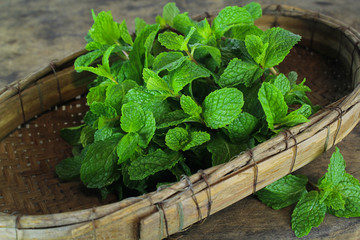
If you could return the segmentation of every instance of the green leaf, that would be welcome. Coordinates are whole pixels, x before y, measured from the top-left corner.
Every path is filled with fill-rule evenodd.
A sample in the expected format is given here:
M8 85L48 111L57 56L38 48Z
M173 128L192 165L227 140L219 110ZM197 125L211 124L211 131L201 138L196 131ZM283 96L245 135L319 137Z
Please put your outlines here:
M159 78L158 74L151 70L147 68L144 68L143 73L143 77L146 84L147 89L152 90L162 90L166 91L171 92L171 91L166 81L160 77Z
M239 59L235 58L230 61L224 72L216 82L219 86L224 87L230 87L235 86L241 84L245 84L245 86L250 87L253 83L255 81L262 76L264 70L263 70L257 65L253 63L243 61Z
M122 130L129 133L132 132L136 132L138 131L144 126L145 122L145 115L144 111L141 106L137 103L133 102L130 102L123 105L121 110L122 114L120 121L121 121L121 126Z
M178 152L170 151L164 151L159 149L145 156L141 156L135 160L131 162L131 164L128 170L131 180L141 180L160 171L169 169L176 165L179 161L183 159L182 155Z
M164 100L164 96L162 95L156 95L159 93L156 91L152 91L145 89L141 87L137 87L130 90L129 90L124 99L123 103L133 102L137 103L141 106L144 111L151 111L153 114L156 120L158 120L161 118L170 111L170 107L168 102Z
M235 120L231 122L227 128L229 132L229 136L232 141L235 142L240 142L249 138L252 132L254 132L257 127L258 123L259 122L257 118L246 112L243 112L239 114L239 115Z
M79 67L86 67L90 65L92 63L97 59L102 56L104 52L100 50L97 50L89 52L84 55L80 56L75 60L74 65L75 69L79 69L79 70L76 71L78 72L82 72L82 70L80 70Z
M171 26L173 26L173 21L175 17L179 14L180 14L180 10L177 8L176 3L170 2L172 3L167 3L163 8L163 14L162 12L163 17L168 25Z
M176 111L169 112L163 115L157 123L157 128L160 129L178 125L178 124L183 123L188 117L189 119L189 115L187 114L182 110L174 110Z
M171 50L175 50L176 51L181 50L182 46L182 45L184 42L184 37L173 32L165 32L160 34L159 33L158 39L161 44L162 45L167 48Z
M172 71L176 69L181 66L181 65L187 58L180 52L161 52L155 59L152 67L153 71L154 71L158 73L164 70Z
M292 228L296 236L300 238L308 234L312 227L318 227L323 220L326 213L326 205L322 202L320 202L320 197L317 191L311 191L302 197L296 206L292 214L292 218L291 222L292 224Z
M212 166L218 165L227 162L233 157L239 154L243 151L246 150L247 146L246 145L236 144L229 143L229 142L219 135L215 135L217 136L212 137L210 141L208 142L206 146L208 151L212 154Z
M120 25L119 24L119 29L121 37L124 41L126 43L130 45L133 45L133 43L131 35L130 35L127 27L126 22L124 19Z
M82 128L80 137L80 141L83 147L87 147L86 146L93 143L94 139L94 135L96 130L88 126L86 126Z
M330 189L334 187L341 182L344 178L346 173L345 169L346 165L342 155L341 154L339 148L336 147L335 151L332 155L330 159L330 163L328 166L328 168L326 173L320 182L319 187L321 189L325 190Z
M258 94L258 97L266 116L266 120L270 129L274 129L274 124L279 123L287 114L288 108L283 96L283 95L280 90L270 83L264 82L261 87Z
M177 128L170 129L167 133L165 138L166 144L171 150L178 151L183 149L187 144L190 140L188 133L186 129L179 127L175 127Z
M208 55L210 55L215 62L217 66L220 66L221 62L221 54L220 50L216 47L205 45L203 45L198 43L196 44L191 45L192 51L194 51L194 57L197 59L202 58Z
M72 145L75 145L80 144L80 137L82 129L85 125L84 124L78 126L66 128L61 129L60 134L61 137L67 142Z
M118 179L120 176L116 162L117 162L115 153L117 145L119 141L119 137L115 137L104 140L106 141L99 141L94 143L89 146L81 166L80 173L80 177L83 183L89 188L101 188L109 185Z
M141 31L145 28L146 25L147 27L147 24L145 20L137 17L135 19L135 34L138 35L139 35Z
M249 12L244 8L243 8L236 6L228 6L221 10L218 15L214 18L212 27L217 37L218 38L219 38L224 35L224 33L234 26L245 25L253 25L254 21L253 22L253 18Z
M308 180L306 176L300 175L292 175L290 174L276 181L264 188L256 192L257 197L265 204L270 207L274 209L280 209L291 205L299 201L307 192L306 187Z
M261 29L254 25L245 25L241 26L234 27L231 29L231 33L233 38L245 41L246 37L250 35L260 36L264 33L263 32Z
M106 96L105 103L111 106L115 109L116 109L117 115L121 115L121 110L122 102L127 92L131 89L137 86L138 86L137 83L131 80L125 80L119 84L115 84L110 86L106 89Z
M280 120L280 123L283 125L290 127L297 125L301 123L307 122L310 121L306 118L311 115L311 106L304 104L302 107L288 114L287 116Z
M269 43L266 43L264 44L260 37L255 35L247 35L245 38L245 44L248 51L250 55L251 55L255 62L264 66L264 61Z
M119 28L119 24L114 21L111 12L112 11L104 12L103 11L98 14L94 20L94 23L89 31L89 33L91 37L94 41L99 43L102 44L106 44L111 45L115 43L118 43L118 41L121 35L121 32Z
M170 75L170 82L175 94L176 94L184 88L187 84L191 83L194 79L209 77L210 73L205 69L200 66L189 60L185 60L180 67L175 70L170 72L169 77Z
M81 154L71 158L67 158L63 160L57 165L55 169L56 173L60 179L68 181L73 180L79 177L80 176L80 172L81 164L83 160L84 156Z
M198 116L202 113L202 109L201 106L198 105L190 96L182 95L180 99L180 103L181 107L184 111L185 113L190 115L191 116L200 117Z
M266 43L270 44L266 50L266 55L263 61L262 65L266 68L274 67L275 66L282 62L287 55L291 49L296 43L300 41L301 37L287 30L276 27L266 30L261 37L262 41L265 45Z
M217 129L225 126L229 124L238 117L241 111L244 104L243 96L242 92L235 88L224 88L219 90L215 90L206 97L203 103L203 117L205 122L207 126L213 129Z
M123 136L119 142L117 146L117 148L118 164L120 164L124 162L133 156L135 152L139 142L139 135L136 133L132 133L132 132Z
M148 111L145 111L145 123L143 127L137 132L139 136L139 146L143 148L146 148L150 142L155 133L156 127L156 122L152 112Z
M94 142L100 141L104 141L104 140L109 138L115 135L117 135L121 137L123 134L120 133L115 130L118 130L112 127L103 127L95 132L94 137Z
M101 84L95 87L90 88L86 98L87 98L87 103L89 106L94 102L104 102L106 97L106 91L109 85L107 84Z
M280 90L284 96L289 92L291 88L290 83L290 82L287 77L283 74L282 73L277 76L276 77L272 83L272 84Z
M210 136L208 133L200 131L190 131L190 134L186 129L179 127L175 127L177 128L170 129L167 133L165 137L165 141L167 146L172 150L177 151L181 150L185 151L188 150L193 147L201 145L206 142L210 140Z
M252 2L248 4L243 7L245 9L250 13L254 20L260 18L262 15L262 9L260 4L256 2Z
M347 173L343 176L343 180L336 185L336 190L338 194L340 194L341 198L344 202L344 208L337 207L338 209L335 208L334 200L332 199L324 202L330 202L332 208L328 210L332 214L338 217L347 217L345 218L354 217L360 217L360 185L359 180Z
M331 208L334 210L344 210L345 208L345 201L344 201L342 196L339 192L335 190L336 191L332 191L327 195L325 200L324 201L327 207Z
M112 119L110 118L115 118L117 115L116 109L114 109L111 105L101 102L93 102L90 106L90 111L97 115L102 116L106 118Z

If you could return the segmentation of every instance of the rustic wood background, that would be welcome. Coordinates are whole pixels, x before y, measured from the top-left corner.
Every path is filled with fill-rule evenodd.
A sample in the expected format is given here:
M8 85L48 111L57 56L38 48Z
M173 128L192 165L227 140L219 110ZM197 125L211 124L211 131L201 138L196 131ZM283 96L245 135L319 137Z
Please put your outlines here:
M31 1L25 0L0 0L0 88L12 82L40 69L55 60L63 58L85 46L84 37L92 23L90 9L94 9L96 13L102 10L111 10L116 20L126 19L129 29L134 30L134 17L141 17L149 23L153 23L156 15L161 14L163 5L169 1L161 0L156 1L148 0L105 0L101 1L89 0L54 0L50 1L44 0ZM195 224L188 231L175 235L184 239L296 239L291 230L290 223L291 207L276 211L268 208L255 198L250 196L207 219L203 224ZM331 0L318 1L312 0L303 1L293 0L270 1L266 0L261 4L285 4L303 8L329 15L338 19L360 31L360 19L359 15L360 5L359 0L345 0L341 1ZM314 228L306 239L358 239L360 235L360 218L342 219L327 215L322 225L318 228ZM342 142L338 145L347 162L347 168L349 172L360 179L360 125ZM206 12L215 12L228 5L243 5L251 1L221 0L177 0L176 2L181 11L187 11L193 16ZM298 173L306 173L313 182L324 174L331 152L329 151L316 161L301 169Z

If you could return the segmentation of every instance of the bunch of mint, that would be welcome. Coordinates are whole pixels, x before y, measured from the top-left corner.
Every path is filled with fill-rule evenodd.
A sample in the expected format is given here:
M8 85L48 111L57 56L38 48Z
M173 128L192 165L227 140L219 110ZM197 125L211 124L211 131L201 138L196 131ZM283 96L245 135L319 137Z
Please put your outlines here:
M274 67L280 64L295 44L300 40L299 36L281 28L273 28L263 31L254 25L254 21L262 16L261 6L257 3L251 3L243 7L229 6L220 11L210 24L206 18L200 21L193 20L185 13L181 13L173 2L164 6L163 15L156 18L156 24L148 24L138 17L135 21L135 39L129 34L125 20L120 24L114 21L111 12L101 12L96 16L93 11L94 23L86 38L88 42L86 48L89 52L76 60L75 68L78 72L89 71L97 75L87 95L87 103L90 108L84 118L84 125L62 130L62 137L74 145L74 157L63 160L55 169L61 179L68 180L79 178L88 188L98 188L104 197L111 191L117 192L120 198L130 194L137 194L154 190L158 185L179 180L183 174L190 175L198 170L229 161L233 156L266 140L283 129L307 121L314 109L306 94L310 89L304 85L305 80L297 85L297 74L291 71L287 76L279 74Z
M296 236L300 238L308 234L312 227L318 227L324 219L326 212L339 217L360 217L360 184L358 180L345 171L345 162L338 148L337 147L331 158L327 173L323 177L319 179L318 184L310 183L311 187L316 189L308 192L306 187L309 183L307 177L302 175L288 175L269 185L256 193L259 199L265 204L275 209L280 209L291 205L297 202L296 206L292 214L292 228Z

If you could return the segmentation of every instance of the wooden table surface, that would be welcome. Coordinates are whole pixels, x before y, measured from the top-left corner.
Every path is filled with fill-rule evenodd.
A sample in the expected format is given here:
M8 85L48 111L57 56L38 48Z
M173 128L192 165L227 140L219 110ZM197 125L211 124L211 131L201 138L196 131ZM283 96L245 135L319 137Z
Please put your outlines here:
M54 0L50 1L44 0L31 1L25 0L0 0L0 88L10 83L42 68L54 60L60 59L85 47L85 42L83 38L92 24L90 9L94 9L96 13L102 10L111 10L116 20L126 19L129 29L134 30L134 17L141 17L149 23L153 23L156 15L161 14L163 5L169 1L159 0L122 0L118 1L108 0L101 1L89 0ZM276 211L269 208L262 204L255 198L250 196L211 216L203 224L196 224L186 231L175 236L182 236L182 239L225 239L296 239L290 227L290 218L292 207ZM330 0L316 1L312 0L304 1L295 0L269 1L261 1L262 4L283 4L295 6L315 11L332 16L360 31L360 0L346 0L340 1ZM314 228L306 239L360 239L360 218L342 219L327 215L319 228ZM360 179L360 126L357 126L352 133L338 145L347 163L347 170L356 177ZM192 17L205 12L215 12L228 5L243 5L251 1L220 0L180 0L176 2L181 11L188 11ZM305 174L314 181L325 173L327 164L331 155L332 150L297 172Z

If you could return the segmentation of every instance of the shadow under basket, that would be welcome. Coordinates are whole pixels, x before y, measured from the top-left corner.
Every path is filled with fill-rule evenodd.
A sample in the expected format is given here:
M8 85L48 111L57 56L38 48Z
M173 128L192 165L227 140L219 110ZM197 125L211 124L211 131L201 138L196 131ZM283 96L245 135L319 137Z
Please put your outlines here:
M60 182L55 173L55 167L61 160L71 156L71 147L59 137L59 133L62 128L80 124L87 109L85 97L87 84L95 77L87 72L76 73L72 66L75 59L86 52L82 51L57 62L25 79L18 81L0 91L0 165L1 169L0 182L0 237L7 239L161 239L178 232L236 202L312 161L347 136L360 120L360 52L359 48L360 34L353 29L334 19L320 14L292 7L271 5L264 9L264 16L255 23L263 30L278 25L302 36L301 46L294 49L284 63L278 67L286 74L291 70L298 71L300 78L307 77L307 84L312 90L309 98L323 108L306 123L294 127L244 153L237 156L230 162L201 171L166 188L137 197L128 198L118 202L112 196L103 203L95 192L86 188L79 182ZM329 64L344 66L342 76L347 76L348 81L336 74L329 74L325 66Z

